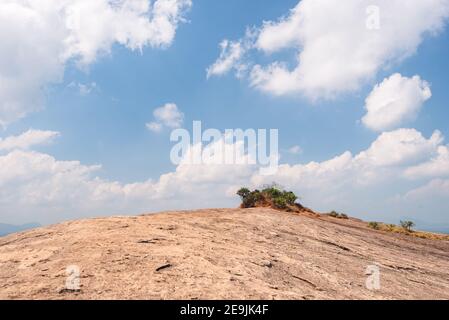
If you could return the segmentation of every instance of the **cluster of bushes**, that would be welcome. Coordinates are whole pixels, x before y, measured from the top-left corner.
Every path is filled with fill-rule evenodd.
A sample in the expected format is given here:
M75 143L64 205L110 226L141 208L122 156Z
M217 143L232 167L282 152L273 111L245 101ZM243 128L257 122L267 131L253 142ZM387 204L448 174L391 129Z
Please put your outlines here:
M348 215L343 213L339 213L335 211L333 211L329 213L329 216L334 218L343 219L349 219Z
M412 229L415 225L415 223L411 221L400 221L400 226L398 226L394 224L386 224L378 222L369 222L368 225L371 228L377 230L381 230L393 232L401 232L399 231L410 233L414 231Z
M295 206L301 206L295 202L298 198L294 193L290 191L286 191L276 185L270 185L272 186L267 186L260 190L257 189L251 192L248 188L241 188L237 193L240 197L242 201L241 208L263 207L267 207L269 206L274 208L283 210Z

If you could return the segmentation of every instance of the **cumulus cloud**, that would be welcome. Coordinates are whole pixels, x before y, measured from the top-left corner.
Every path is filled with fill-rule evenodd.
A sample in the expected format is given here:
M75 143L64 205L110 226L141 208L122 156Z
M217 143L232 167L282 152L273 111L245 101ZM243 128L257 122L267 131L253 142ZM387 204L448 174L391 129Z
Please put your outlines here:
M86 165L76 161L62 161L44 153L13 148L6 154L0 156L0 209L2 221L16 223L29 221L52 222L68 219L92 216L118 214L135 214L141 212L175 209L188 209L206 207L235 206L238 200L233 194L237 188L243 186L256 187L275 181L299 194L303 203L319 210L346 208L353 212L358 209L366 211L368 207L372 210L390 211L387 200L392 194L401 193L405 189L397 188L397 183L408 185L410 171L414 174L420 166L433 174L425 177L433 177L443 172L424 165L443 159L447 155L441 134L437 131L428 139L415 129L400 129L382 134L366 149L354 155L349 150L325 161L293 164L281 164L275 175L265 176L260 174L258 168L245 153L239 155L240 159L233 164L222 165L215 162L217 152L235 152L237 143L220 140L203 147L203 164L191 164L190 155L196 152L197 145L191 146L184 159L173 171L163 174L154 180L150 179L139 182L125 183L98 178L99 165Z
M277 181L284 185L291 187L298 185L324 187L324 181L326 185L337 185L341 182L350 180L353 183L360 183L364 184L377 181L375 173L385 169L394 169L391 173L396 173L409 166L429 159L436 151L443 140L441 133L436 131L428 140L419 132L414 129L399 129L394 131L382 133L368 148L354 155L349 150L331 159L320 162L312 162L305 164L290 165L288 164L281 165L277 174L269 177L257 176L254 177L256 184L263 184L274 178ZM372 179L366 179L372 173Z
M182 126L184 115L178 108L176 104L172 103L168 103L163 106L155 109L153 113L154 117L154 121L150 122L146 124L147 129L156 132L160 132L164 127L171 128L178 128Z
M449 176L449 146L439 146L437 150L437 154L428 161L415 166L409 168L405 171L405 175L409 178L413 179L426 178L431 178L444 177Z
M397 184L406 183L405 174L409 168L428 161L435 156L443 141L441 134L437 130L428 140L419 132L413 129L399 129L394 131L383 133L366 149L354 155L349 150L335 157L321 162L311 162L304 164L282 164L275 175L267 177L255 174L251 178L252 186L258 186L275 181L288 188L292 189L304 199L305 203L319 210L331 210L337 207L366 211L367 207L376 205L379 209L388 212L388 207L380 207L379 203L387 203L388 197L399 191Z
M449 179L435 179L422 186L414 189L406 193L403 197L404 200L417 200L434 201L438 198L444 197L447 204L449 201Z
M428 140L418 131L414 129L399 129L394 131L382 133L371 145L368 149L358 154L355 159L357 162L372 166L388 166L409 165L427 159L434 154L438 147L444 140L440 131L435 131Z
M339 94L356 90L362 85L373 78L381 68L393 65L414 54L425 36L429 34L434 35L443 29L449 14L449 0L432 0L428 1L412 0L408 1L406 6L402 0L348 0L342 5L336 2L324 0L302 0L287 14L275 21L265 21L258 31L258 35L252 47L269 55L287 50L294 50L296 54L296 66L290 67L288 61L276 60L268 64L260 64L253 58L253 66L248 79L252 86L275 95L284 95L300 93L312 98L331 98ZM371 21L378 19L378 28Z
M382 83L377 84L366 99L365 104L366 114L362 119L362 123L367 127L376 131L382 131L396 128L403 124L404 122L414 120L422 107L425 101L429 99L432 94L428 83L416 75L411 78L404 77L397 72L388 78L384 79Z
M182 161L173 172L163 174L156 180L149 179L145 181L125 184L98 178L99 165L85 165L77 161L61 161L47 154L29 150L14 150L5 155L0 155L0 209L2 221L16 222L29 221L52 222L83 217L117 214L135 214L141 212L185 208L223 206L230 203L225 194L231 184L244 184L255 169L254 166L233 164L223 165L214 163L213 150L234 150L234 144L219 140L205 147L204 163L200 165ZM191 153L196 151L197 146L191 146L186 156L186 160Z
M96 201L102 200L100 204L106 208L113 209L107 206L107 201L113 201L113 198L101 198L104 193L100 191L108 188L111 195L114 190L115 184L103 185L101 180L90 178L92 173L100 168L99 166L85 166L76 161L58 161L49 155L32 151L15 150L0 157L0 196L2 220L22 221L39 219L43 221L56 220L62 220L76 215L76 210L80 217L89 206L92 211ZM54 216L59 210L61 217Z
M15 149L23 149L25 150L38 145L47 144L51 143L60 135L59 132L51 131L45 131L31 129L17 136L11 136L4 139L0 138L0 151L9 151Z
M221 51L220 56L214 64L210 66L207 70L207 77L214 75L221 75L226 73L233 68L237 67L239 62L243 55L244 50L240 41L236 42L230 41L226 39L220 43Z
M45 89L48 85L60 82L63 78L65 66L70 61L74 61L81 67L85 68L100 56L109 53L113 44L117 43L133 50L140 50L146 46L159 48L168 46L172 43L178 25L184 18L185 12L191 5L191 0L122 0L118 1L98 0L44 0L40 1L26 0L5 0L0 2L0 85L0 126L5 126L14 121L42 108L44 104Z
M245 37L237 41L231 41L225 38L220 44L221 51L219 58L210 66L206 70L208 78L212 76L219 76L227 73L233 69L238 78L244 75L242 74L247 71L248 65L244 61L245 54L253 47L254 39L257 33L251 29L247 29Z

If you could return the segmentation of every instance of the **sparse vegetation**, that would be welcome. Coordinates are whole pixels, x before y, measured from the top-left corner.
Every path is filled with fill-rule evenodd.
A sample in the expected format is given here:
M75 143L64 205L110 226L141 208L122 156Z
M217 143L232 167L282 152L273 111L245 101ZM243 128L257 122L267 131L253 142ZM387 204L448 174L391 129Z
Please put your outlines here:
M338 217L338 213L335 211L333 211L329 213L329 216L336 218Z
M400 221L400 224L403 229L408 232L412 232L413 231L412 229L415 225L415 223L411 221Z
M400 225L390 224L386 224L378 222L369 222L368 225L369 228L382 231L395 233L408 235L424 239L443 240L449 241L449 235L440 234L428 232L418 231L413 231L412 228L416 225L411 221L400 221Z
M242 202L241 206L242 208L265 207L270 207L281 210L293 211L297 211L303 208L300 204L296 202L298 198L294 192L284 190L279 186L275 184L263 186L263 188L261 191L257 189L252 191L245 187L242 188L237 191L237 195L241 198Z
M348 215L343 213L339 213L335 211L331 211L328 215L331 217L341 219L349 219Z
M377 222L370 222L369 221L368 226L371 228L375 230L379 230L380 228L380 224Z
M263 186L260 190L256 189L252 191L245 187L242 188L237 191L237 195L241 198L242 202L240 206L242 208L267 207L290 212L298 212L307 211L316 215L312 210L304 207L296 201L298 198L294 192L284 190L281 186L274 184ZM400 221L399 225L385 223L372 221L366 224L368 227L374 230L408 235L424 239L441 240L449 241L449 235L418 231L413 230L415 223L411 221ZM334 210L327 214L330 217L338 219L349 219L348 215L344 213L340 213Z

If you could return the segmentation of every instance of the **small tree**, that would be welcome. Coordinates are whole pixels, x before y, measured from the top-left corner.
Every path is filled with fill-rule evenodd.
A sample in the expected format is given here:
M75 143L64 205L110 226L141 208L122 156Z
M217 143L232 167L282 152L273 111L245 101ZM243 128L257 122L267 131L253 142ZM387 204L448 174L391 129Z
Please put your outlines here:
M254 191L249 193L247 197L243 200L243 203L244 207L248 208L255 207L257 203L261 201L262 200L262 196L260 192L261 191L256 190Z
M237 196L238 194L243 201L250 193L250 190L247 188L244 187L242 188L237 191Z
M400 224L402 228L408 232L412 232L412 229L415 225L415 223L411 221L407 221L407 220L405 221L400 221Z
M298 198L293 192L289 191L284 191L283 196L283 197L288 204L293 206Z
M262 196L259 190L255 190L251 192L248 188L240 188L242 189L238 190L236 194L240 196L242 201L242 207L247 208L251 208L256 206L257 202L261 201L262 197Z

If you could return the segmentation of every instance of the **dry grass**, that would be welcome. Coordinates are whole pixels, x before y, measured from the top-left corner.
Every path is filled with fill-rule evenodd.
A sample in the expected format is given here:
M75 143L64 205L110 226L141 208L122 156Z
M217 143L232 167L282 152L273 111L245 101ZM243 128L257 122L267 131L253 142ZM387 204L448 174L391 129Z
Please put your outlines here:
M371 229L402 234L419 238L424 239L449 241L449 235L420 231L408 231L400 226L392 224L387 224L379 222L370 222L368 225Z

